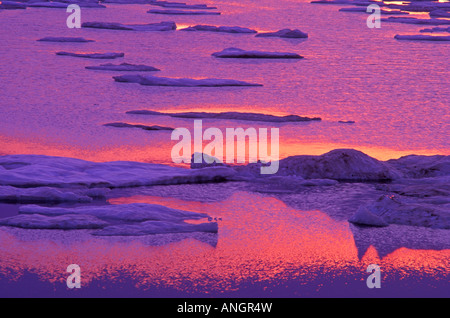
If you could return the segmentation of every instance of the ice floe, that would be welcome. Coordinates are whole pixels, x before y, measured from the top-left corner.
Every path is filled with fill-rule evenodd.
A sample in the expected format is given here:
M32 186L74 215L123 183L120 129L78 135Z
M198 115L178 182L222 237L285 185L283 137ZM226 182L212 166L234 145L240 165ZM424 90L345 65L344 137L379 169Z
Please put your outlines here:
M103 53L81 53L67 52L61 51L55 53L58 55L68 56L85 58L100 59L113 59L117 58L125 56L124 55L124 53L117 53L113 52Z
M86 215L93 216L99 219L106 221L137 222L152 221L180 222L187 220L200 220L208 217L208 214L174 209L162 205L139 203L133 203L131 204L108 205L94 206L83 206L71 208L53 207L44 207L36 205L27 205L19 208L19 214L35 214L44 215L48 217L67 215Z
M304 58L297 53L277 52L256 51L252 50L244 50L237 48L227 48L220 52L213 53L212 55L218 58L256 58L279 59L299 59Z
M71 202L87 203L93 201L92 197L85 194L77 194L73 192L69 191L62 191L62 190L49 187L27 188L18 188L10 186L0 186L0 202L15 203L48 203Z
M367 8L363 7L352 7L350 8L343 8L339 9L339 11L344 12L361 12L365 13L370 14L373 12L371 11L367 12ZM410 13L408 12L397 10L389 10L381 9L380 12L380 14L387 15L407 15Z
M209 7L208 5L204 4L189 4L177 2L159 1L151 1L150 4L167 8L171 8L190 9L218 9L215 7Z
M7 218L0 219L0 225L5 226L16 227L26 229L46 229L65 230L88 229L100 229L110 224L91 215L64 215L52 217L36 214L30 215L19 215Z
M218 233L218 224L214 222L203 223L199 224L178 223L159 221L149 221L134 225L128 225L130 224L108 226L91 234L98 236L139 236L155 234L178 233L205 232L212 233Z
M26 9L27 7L27 5L23 3L16 2L10 1L1 1L0 4L0 9L10 10L21 9Z
M173 9L164 9L162 10L158 9L151 9L146 12L148 13L156 14L175 15L221 15L221 13L219 12L205 11L188 11Z
M260 84L250 83L242 81L227 79L214 79L210 78L202 79L178 78L172 78L151 76L135 75L122 75L113 77L115 81L120 82L133 83L137 83L142 85L151 86L164 86L187 87L213 87L236 86L263 86Z
M103 125L105 126L121 128L139 128L139 129L155 131L167 130L171 131L175 129L174 128L161 126L155 125L150 126L146 125L138 124L131 124L119 122L114 122L116 123L108 123Z
M297 29L293 30L289 29L283 29L276 32L257 33L256 37L271 37L290 38L307 38L308 34Z
M146 115L163 116L168 116L178 118L209 119L222 119L237 120L252 121L275 122L295 122L316 121L320 121L322 118L314 117L306 117L295 115L278 116L267 114L254 113L240 112L222 112L218 113L200 112L190 112L168 113L146 110L134 110L125 112L128 114Z
M258 31L247 28L235 26L221 26L201 25L194 25L196 26L192 26L185 28L179 30L182 31L206 31L213 32L234 33L241 33L245 34L248 33L252 34L253 33L258 33L256 32Z
M402 40L419 41L450 41L450 36L427 35L418 34L420 35L395 35L394 38L398 40Z
M48 1L50 2L28 2L26 5L29 7L35 7L54 8L60 8L67 9L67 8L70 3L60 2L52 2ZM83 8L105 8L107 7L103 5L98 3L93 2L89 2L79 1L81 2L76 2L77 5Z
M155 164L122 161L98 163L69 158L32 155L12 155L0 157L0 185L20 187L53 187L64 188L85 187L110 188L176 184L184 184L231 180L235 179L236 173L233 169L225 167L215 167L198 170L194 170Z
M84 39L86 38L80 37L45 37L43 38L37 40L37 41L56 42L94 42L94 40Z
M143 65L138 65L126 63L121 63L120 65L116 65L111 63L105 63L107 64L103 64L96 66L88 66L84 67L87 69L96 70L118 71L138 71L142 72L153 71L160 71L160 69L151 66Z
M176 26L175 22L164 22L144 24L124 24L112 22L85 22L80 25L84 28L97 28L102 29L121 30L144 31L167 31L176 30Z
M0 219L0 225L30 229L47 229L66 230L89 229L104 229L100 231L91 233L98 236L137 236L155 234L201 232L218 233L218 226L217 222L208 222L197 224L185 223L186 220L200 220L209 218L208 214L170 208L156 204L135 203L131 204L69 207L46 207L35 205L20 206L19 215L4 219Z
M445 32L450 33L450 27L444 28L446 27L436 27L432 28L419 30L421 31L419 32L426 33L440 32L444 33Z
M450 20L440 19L435 18L427 19L422 19L411 17L387 17L389 18L385 18L381 19L381 21L388 22L393 22L411 24L436 25L450 25Z
M434 10L430 12L429 13L430 17L439 17L450 18L450 12L439 9L438 10Z

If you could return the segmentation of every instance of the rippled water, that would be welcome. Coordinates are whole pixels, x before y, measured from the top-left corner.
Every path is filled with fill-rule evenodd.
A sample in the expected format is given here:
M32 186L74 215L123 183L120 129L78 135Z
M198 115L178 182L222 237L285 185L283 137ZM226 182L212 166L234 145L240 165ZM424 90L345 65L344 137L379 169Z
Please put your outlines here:
M2 123L0 130L0 153L30 153L69 156L98 161L115 160L135 160L171 164L170 132L154 132L101 126L116 121L192 128L192 120L124 114L127 110L144 109L164 111L244 111L322 117L322 122L287 124L274 124L205 120L204 127L280 127L281 156L297 154L319 154L338 147L356 148L382 160L406 154L450 154L448 141L450 88L448 43L396 41L393 35L416 33L422 26L382 23L382 29L367 29L364 14L338 12L339 6L323 6L294 1L235 1L203 1L218 6L222 16L174 17L147 14L148 5L108 5L108 9L82 9L82 21L145 23L174 20L180 27L193 24L234 25L272 32L287 27L300 29L310 35L307 40L266 39L247 35L200 32L143 32L90 29L70 30L65 26L66 10L33 8L0 12L0 70ZM159 187L115 191L109 200L111 204L138 202L156 203L220 217L218 234L158 235L139 238L94 238L86 231L56 231L0 229L0 293L8 295L72 295L65 286L67 264L76 263L82 267L83 287L76 295L201 296L448 296L450 239L448 231L392 225L384 229L358 228L346 222L358 206L380 194L370 185L341 185L282 194L268 193L240 184L220 184ZM113 61L144 64L160 68L159 76L201 78L205 77L226 78L262 83L263 87L239 88L185 88L151 87L113 82L114 72L92 71L83 67L105 62L54 55L56 51L98 52L125 52L125 58ZM210 54L231 46L246 49L297 52L306 58L298 61L231 61L215 59ZM369 290L365 284L367 264L377 263L382 267L383 286L381 290ZM50 43L34 41L45 36L81 36L97 41L92 43ZM16 214L18 206L0 205L0 218ZM355 120L353 125L339 124L338 120Z
M310 35L306 41L272 38L259 38L246 34L218 34L210 32L144 32L91 29L69 29L65 26L66 10L38 8L23 10L5 10L0 17L2 48L0 55L0 79L2 86L0 141L3 153L41 153L78 157L97 161L121 159L171 163L170 150L173 145L169 132L151 132L103 127L105 123L117 121L192 128L192 120L125 115L127 110L144 109L171 111L192 110L215 111L251 111L276 114L293 114L322 117L324 121L307 124L272 124L268 127L280 127L282 156L297 154L319 154L335 148L357 148L380 159L387 159L410 153L431 154L449 154L448 134L449 122L450 78L448 74L449 43L397 41L392 37L396 34L417 33L421 26L383 22L381 29L367 29L365 14L337 12L340 6L320 5L294 1L259 1L257 6L249 1L214 1L223 15L185 17L148 14L149 5L108 5L107 9L82 9L82 22L95 21L130 23L145 23L173 20L181 27L194 24L235 25L266 31L278 30L285 27L299 28ZM125 57L114 62L142 63L163 69L157 76L200 78L204 77L227 78L262 83L264 87L244 88L190 88L146 87L135 84L115 83L112 78L116 72L86 70L84 66L101 64L101 61L54 55L60 50L84 52L125 52ZM297 52L306 58L298 61L231 61L212 58L210 54L231 46L246 49ZM51 43L34 41L45 36L81 36L97 41L92 43ZM218 127L255 126L251 123L208 120L203 125ZM338 124L338 120L355 120L355 125Z

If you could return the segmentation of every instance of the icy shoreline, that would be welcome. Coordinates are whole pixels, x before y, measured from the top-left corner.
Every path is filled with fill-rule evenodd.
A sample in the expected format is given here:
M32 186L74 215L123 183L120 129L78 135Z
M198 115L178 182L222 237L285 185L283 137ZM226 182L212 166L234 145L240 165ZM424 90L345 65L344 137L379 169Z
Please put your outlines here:
M266 176L259 174L262 163L256 163L238 166L196 164L190 169L147 163L118 161L98 163L69 158L31 155L8 155L0 157L0 202L14 202L24 204L38 203L79 202L90 203L94 198L105 197L109 189L161 185L172 185L235 181L283 185L297 188L306 187L327 187L342 183L356 182L374 184L386 194L380 198L375 197L373 202L360 207L356 213L349 221L356 224L370 226L386 226L394 224L450 229L450 156L420 156L412 155L386 161L380 161L356 150L350 149L338 149L319 156L295 156L282 159L279 163L280 169L276 175ZM31 215L29 221L22 213L19 219L3 220L2 225L36 228L40 225L22 225L26 224L40 224L45 228L70 228L70 216L74 211L55 212L54 208L28 208L24 206L21 211ZM98 235L114 235L114 233L129 233L124 235L132 235L133 229L140 233L150 233L155 225L147 224L138 230L134 227L116 228ZM62 214L66 216L56 224L33 214L56 215ZM76 219L74 224L76 228L87 226L100 226L91 219ZM94 215L99 206L87 207L82 215ZM190 231L183 225L180 231ZM135 215L136 211L126 212ZM103 211L103 217L109 213ZM211 230L207 225L204 230Z

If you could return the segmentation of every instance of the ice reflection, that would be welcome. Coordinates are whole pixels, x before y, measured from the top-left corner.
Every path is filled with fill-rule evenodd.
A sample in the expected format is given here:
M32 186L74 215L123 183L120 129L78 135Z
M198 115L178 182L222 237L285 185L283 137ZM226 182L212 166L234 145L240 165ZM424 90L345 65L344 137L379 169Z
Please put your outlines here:
M298 288L320 289L324 282L359 282L368 264L375 263L380 265L387 278L401 277L408 279L441 282L448 279L450 250L412 250L409 245L389 251L363 235L361 231L350 227L346 221L336 221L321 211L303 211L291 208L276 198L243 192L239 192L220 202L205 203L162 197L144 196L110 199L113 204L136 202L156 203L175 208L207 213L213 217L221 218L218 236L199 239L201 235L186 237L150 236L142 239L114 238L93 238L88 231L28 231L1 228L0 233L0 275L16 281L28 272L37 275L41 281L58 285L65 283L67 264L77 263L82 267L84 287L106 280L112 285L125 283L143 291L171 288L181 294L200 294L233 292L253 286L269 292L288 284L293 294ZM150 245L146 240L154 241Z

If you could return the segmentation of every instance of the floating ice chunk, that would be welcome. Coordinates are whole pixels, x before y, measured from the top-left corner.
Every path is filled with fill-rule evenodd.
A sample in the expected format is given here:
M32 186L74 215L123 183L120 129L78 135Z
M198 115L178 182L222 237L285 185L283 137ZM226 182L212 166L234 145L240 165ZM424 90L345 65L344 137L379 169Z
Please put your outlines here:
M92 197L85 195L79 195L73 192L57 190L57 189L49 187L27 188L17 188L9 186L0 186L0 201L4 202L21 203L45 203L50 202L54 203L59 202L92 202Z
M435 228L450 229L450 210L448 206L444 206L421 203L411 203L400 197L395 195L384 195L373 203L360 207L356 213L348 221L358 224L377 226L384 225L383 222L387 224L394 224L418 226Z
M187 11L172 9L167 9L163 10L157 9L152 9L147 11L147 13L159 14L174 15L221 15L221 13L220 12L202 11Z
M206 31L213 32L234 33L257 33L257 31L247 28L246 28L235 26L229 27L231 26L222 26L216 27L218 26L204 25L194 25L196 26L192 26L185 28L179 30L182 31Z
M150 126L146 125L138 124L131 124L119 122L115 122L117 123L108 123L103 125L106 126L121 128L139 128L145 130L157 131L166 130L170 131L174 130L174 128L161 126L155 125Z
M234 180L236 173L233 169L225 167L214 167L198 170L194 170L155 164L122 161L98 163L69 158L30 155L13 155L9 156L0 156L0 166L4 166L0 171L0 185L8 185L20 187L32 187L45 186L65 188L70 187L108 187L110 188L174 184L201 183L205 182Z
M0 225L6 226L17 227L27 229L48 229L65 230L88 229L100 229L110 224L91 215L66 215L51 217L35 214L29 215L19 215L7 218L0 219Z
M445 32L450 33L450 27L444 28L446 27L435 27L433 28L419 30L421 31L419 32L426 33L441 32Z
M450 12L445 11L440 9L436 10L434 10L430 12L429 13L430 17L439 17L450 18Z
M352 5L367 6L374 3L381 4L381 2L365 1L345 0L315 0L310 2L310 3L317 4L347 4Z
M257 58L280 59L299 59L304 58L296 53L275 52L255 51L250 51L244 50L237 48L227 48L220 52L213 53L212 55L219 58Z
M159 1L152 1L150 4L163 7L170 8L192 9L218 9L215 7L209 7L205 4L197 4L191 5L184 3L175 2Z
M176 24L173 22L165 22L145 24L124 24L112 22L113 23L107 22L84 22L81 26L85 28L98 28L103 29L122 30L145 31L167 31L176 30Z
M214 233L218 233L218 224L215 222L196 224L166 222L162 221L149 221L134 225L113 225L92 233L92 235L101 236L137 236L157 234L178 233L205 232Z
M381 19L381 21L388 22L394 22L410 24L416 24L435 25L445 25L450 24L450 20L438 19L434 18L428 19L420 19L412 17L387 17L389 18L385 18Z
M450 41L450 36L427 35L425 35L419 34L421 35L395 35L394 38L398 40L402 40L419 41Z
M122 63L119 65L115 65L111 63L105 63L107 64L102 64L98 66L88 66L84 67L87 69L98 70L119 71L159 71L161 70L154 67L145 65L138 65L126 63Z
M276 32L259 33L255 36L258 37L271 37L290 38L307 38L308 34L301 31L297 29L293 30L289 29L283 29Z
M127 114L149 115L160 116L168 116L178 118L196 118L200 119L204 118L215 119L222 119L237 120L252 121L275 122L295 122L316 121L320 121L322 118L314 117L304 117L296 115L278 116L273 115L256 113L236 112L223 112L219 113L197 112L164 113L155 111L145 110L135 110L131 111L126 111Z
M390 8L392 8L399 9L403 11L414 12L429 12L434 11L440 9L447 11L450 9L450 4L448 3L442 2L424 2L426 1L422 2L424 3L412 2L409 4L386 4L384 5Z
M82 37L45 37L38 40L37 41L56 42L94 42L94 40L89 40Z
M67 9L67 8L70 3L56 2L33 2L31 3L27 3L28 8L29 7L36 7L55 8L62 8ZM83 8L106 8L106 6L93 2L87 2L79 1L81 2L76 2L76 4Z
M19 9L25 9L28 7L25 4L11 1L1 1L0 4L0 9L12 10Z
M19 208L19 214L37 214L49 216L74 215L72 214L94 216L99 219L112 221L131 222L140 222L152 220L155 221L178 222L191 219L194 220L198 220L209 217L207 214L187 211L169 208L161 205L140 203L135 203L131 204L110 205L96 206L84 206L72 208L48 207L44 207L36 205L27 205Z
M76 53L60 51L61 52L56 52L57 55L71 56L76 57L86 58L99 59L113 59L121 57L125 56L124 55L124 53L117 53L113 52L107 53Z
M120 82L133 83L137 83L142 85L153 86L165 86L188 87L212 87L235 86L262 86L261 84L257 84L234 80L228 79L209 79L211 78L203 79L175 78L159 77L154 76L132 75L122 75L113 77L115 81Z
M360 12L370 14L373 12L371 11L367 12L367 8L363 7L353 7L349 8L343 8L339 9L339 11L344 12ZM410 13L408 12L397 10L389 10L381 9L380 12L380 14L387 15L407 15Z

